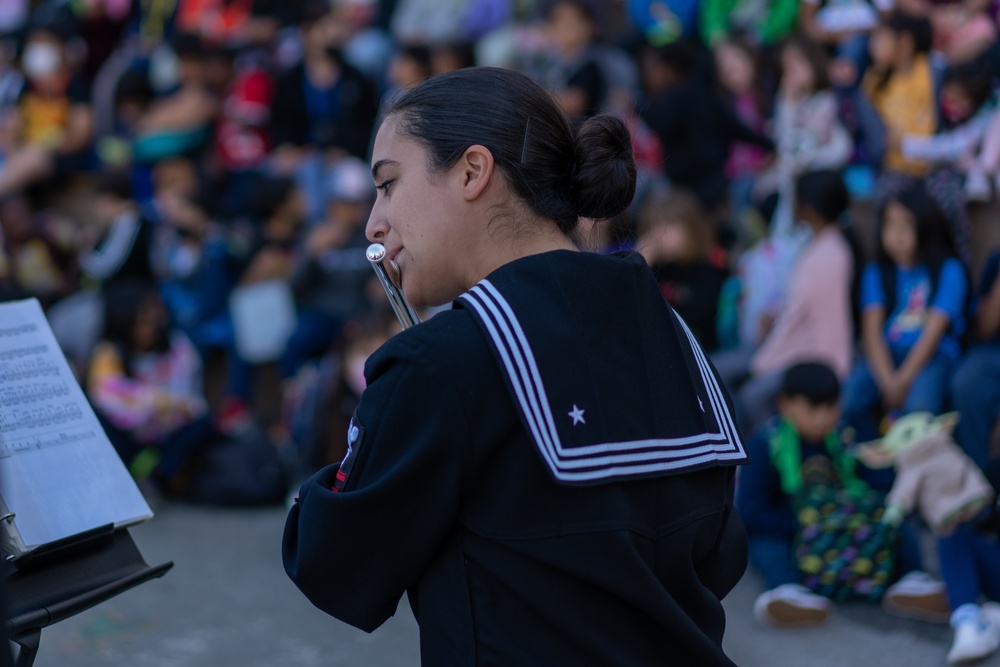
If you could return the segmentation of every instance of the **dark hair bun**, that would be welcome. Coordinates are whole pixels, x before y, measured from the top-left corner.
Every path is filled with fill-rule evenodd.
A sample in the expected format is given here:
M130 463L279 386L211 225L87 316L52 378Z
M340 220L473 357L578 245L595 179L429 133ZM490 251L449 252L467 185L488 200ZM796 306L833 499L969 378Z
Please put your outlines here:
M630 133L622 120L610 114L600 114L583 121L577 128L575 134L576 161L573 175L574 195L578 216L601 219L613 217L625 210L632 201L636 187L636 168Z

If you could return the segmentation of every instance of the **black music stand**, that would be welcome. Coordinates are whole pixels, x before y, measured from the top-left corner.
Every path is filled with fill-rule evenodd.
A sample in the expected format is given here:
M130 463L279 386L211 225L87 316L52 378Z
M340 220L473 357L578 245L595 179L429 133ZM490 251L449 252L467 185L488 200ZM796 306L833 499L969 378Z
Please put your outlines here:
M40 547L14 562L14 570L6 579L6 593L10 608L9 632L11 640L19 646L15 667L31 667L37 653L42 629L94 606L142 583L164 575L174 564L170 561L152 567L147 565L127 530L108 525Z

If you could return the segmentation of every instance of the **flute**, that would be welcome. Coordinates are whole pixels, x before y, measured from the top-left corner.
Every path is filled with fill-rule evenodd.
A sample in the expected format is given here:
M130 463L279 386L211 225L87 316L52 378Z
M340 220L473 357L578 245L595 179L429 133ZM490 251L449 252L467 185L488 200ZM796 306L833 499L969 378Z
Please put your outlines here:
M386 266L387 262L398 280L399 268L392 260L387 260L385 247L378 243L373 243L367 248L366 255L382 286L388 298L389 302L404 330L421 322L413 309L406 301L402 291L396 284L394 278L390 276Z

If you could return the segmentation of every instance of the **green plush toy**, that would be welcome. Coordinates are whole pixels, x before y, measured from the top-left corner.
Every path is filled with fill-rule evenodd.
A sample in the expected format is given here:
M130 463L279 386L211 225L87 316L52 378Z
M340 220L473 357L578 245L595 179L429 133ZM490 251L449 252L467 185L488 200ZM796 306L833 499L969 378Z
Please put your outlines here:
M993 499L993 491L982 472L954 442L951 435L958 420L958 413L948 413L938 417L928 412L914 412L898 418L883 439L859 445L856 449L856 456L870 468L896 467L897 478L887 498L883 521L897 525L915 508L936 534L949 534L958 525L975 517Z

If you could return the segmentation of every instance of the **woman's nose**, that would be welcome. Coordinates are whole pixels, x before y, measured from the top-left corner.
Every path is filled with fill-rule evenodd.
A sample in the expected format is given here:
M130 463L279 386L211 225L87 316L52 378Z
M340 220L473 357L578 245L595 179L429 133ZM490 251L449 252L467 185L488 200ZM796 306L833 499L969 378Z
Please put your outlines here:
M389 229L388 223L380 216L377 207L372 210L372 212L366 224L365 231L366 236L369 241L374 243L383 241L387 234Z

